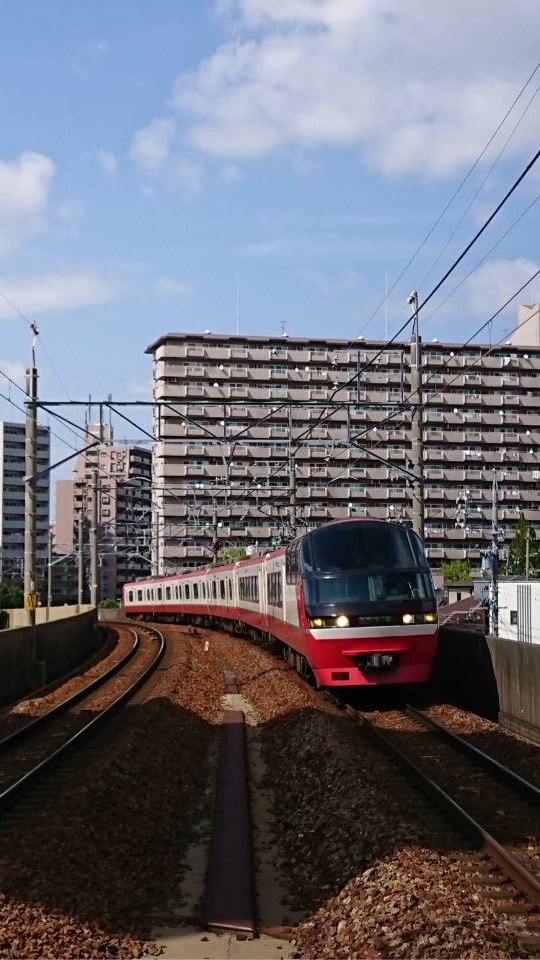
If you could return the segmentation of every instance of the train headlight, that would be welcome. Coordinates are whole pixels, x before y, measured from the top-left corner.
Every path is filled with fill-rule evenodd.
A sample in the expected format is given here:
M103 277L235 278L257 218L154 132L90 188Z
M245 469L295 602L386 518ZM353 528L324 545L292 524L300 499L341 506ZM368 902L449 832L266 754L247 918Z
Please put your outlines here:
M310 621L310 625L314 627L319 628L324 626L324 622L322 618L315 618L311 620Z
M348 627L349 625L349 618L345 615L340 615L336 618L335 625L338 627Z
M428 623L435 623L437 620L437 615L434 613L428 613L424 615L424 621Z
M407 614L403 614L402 619L403 624L409 625L413 623L414 623L414 619L415 619L413 614L405 613Z

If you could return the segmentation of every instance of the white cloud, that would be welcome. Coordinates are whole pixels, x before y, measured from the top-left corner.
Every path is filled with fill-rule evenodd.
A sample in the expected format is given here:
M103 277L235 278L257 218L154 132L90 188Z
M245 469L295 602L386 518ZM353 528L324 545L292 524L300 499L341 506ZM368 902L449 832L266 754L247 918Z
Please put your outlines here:
M189 194L194 195L200 191L202 184L203 171L201 166L177 150L178 135L176 123L173 119L156 118L146 127L136 132L132 140L130 155L136 167L146 176L172 190L180 189Z
M0 160L0 254L10 251L20 245L25 238L43 229L52 179L55 172L55 166L50 158L36 153L25 152L11 163Z
M464 283L462 297L470 312L476 316L487 318L502 306L511 295L537 271L540 265L524 257L514 260L502 259L485 263ZM530 289L526 288L521 295L508 309L515 315L517 309L516 303L525 302L530 294Z
M161 277L156 282L156 288L159 293L170 295L184 295L190 292L191 289L189 284L183 280L171 277Z
M23 362L10 360L0 358L0 370L5 374L13 381L20 386L24 386L25 380L26 365ZM8 389L7 385L8 381L2 375L0 378L0 388L5 394Z
M115 177L118 171L118 161L114 153L100 148L97 155L98 162L101 169L104 174L111 179Z
M416 0L386 0L383 8L378 0L222 0L215 7L235 33L235 39L224 43L193 71L179 76L172 103L181 120L174 136L185 130L186 144L203 153L228 160L261 157L284 147L303 151L330 145L357 147L376 168L390 174L423 172L433 176L448 176L474 159L513 99L526 65L537 61L535 41L540 25L540 9L535 0L518 0L517 5L499 5L494 18L492 0L477 0L473 7L465 0L445 4ZM540 109L535 104L511 145L514 151L529 151L536 145Z
M120 288L118 283L90 270L81 270L68 273L52 273L34 276L14 278L0 278L0 291L23 313L31 317L48 312L60 313L86 306L109 303L115 300L119 294ZM15 315L13 308L4 299L0 297L0 320L11 318Z
M434 329L433 325L437 322L443 327L447 321L454 325L457 318L488 320L539 268L540 264L525 258L519 258L514 260L504 259L487 261L465 280L455 293L439 301L440 305L435 307L433 311L427 306L425 315L421 315L421 328L430 324L429 331ZM539 281L538 277L496 318L494 330L499 329L502 321L511 318L514 322L517 312L517 305L532 299L536 300ZM443 331L441 335L444 339L453 341L455 336L450 328ZM488 339L486 331L482 334L484 342Z
M75 238L79 235L79 227L84 214L84 206L79 200L66 200L59 204L58 215L62 228L63 233L68 236Z
M130 153L132 159L141 170L147 173L156 173L170 158L173 144L176 134L176 126L174 121L170 119L156 118L146 127L136 132L132 141Z

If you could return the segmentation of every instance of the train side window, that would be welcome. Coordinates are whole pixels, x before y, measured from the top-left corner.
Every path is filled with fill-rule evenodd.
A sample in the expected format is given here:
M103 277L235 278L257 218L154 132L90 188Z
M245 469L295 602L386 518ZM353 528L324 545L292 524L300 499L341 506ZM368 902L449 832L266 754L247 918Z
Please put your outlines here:
M142 601L143 597L142 590L138 590L137 593L137 599L140 601Z
M191 584L187 583L185 585L185 597L186 599L190 599L190 585Z
M195 583L193 585L193 597L194 599L198 599L199 591L198 585L199 584Z
M213 588L212 592L213 594L213 598L216 599L217 597L217 583L215 579L213 581Z
M232 581L230 578L228 581L228 594L229 600L232 600Z
M170 600L171 598L171 590L170 586L166 586L165 591L165 596L167 600Z
M220 597L221 599L225 599L225 582L222 578L220 581Z
M201 585L202 593L202 598L205 599L206 599L206 584L204 580Z
M268 601L271 606L282 606L282 583L281 572L268 573L267 576Z
M286 556L286 579L288 584L296 584L299 580L299 556L300 540L292 543L287 547Z
M157 600L160 601L162 600L162 588L158 587L157 590Z

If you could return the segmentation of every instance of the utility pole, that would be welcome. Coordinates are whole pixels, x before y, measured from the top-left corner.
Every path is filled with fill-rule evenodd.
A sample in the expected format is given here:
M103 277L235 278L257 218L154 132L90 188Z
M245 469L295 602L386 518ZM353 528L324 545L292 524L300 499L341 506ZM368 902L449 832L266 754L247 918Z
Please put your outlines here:
M92 606L97 607L99 600L99 568L98 545L98 474L97 469L92 469L91 474L91 488L92 492L91 513L90 540L90 556L91 560L90 569L90 583L91 589L90 602Z
M293 540L296 536L297 516L296 489L296 481L295 464L293 448L293 435L292 437L293 426L292 405L289 405L288 420L289 444L289 488L290 492L289 501L289 521Z
M216 506L216 502L214 498L212 498L212 549L214 560L216 560L219 552L218 529L217 510Z
M498 636L499 592L499 553L500 533L498 523L498 487L496 477L494 473L492 489L492 541L490 549L484 554L483 571L490 573L489 604L489 633L493 636Z
M413 291L409 296L408 301L412 308L413 322L413 327L410 348L411 384L411 393L413 401L411 420L411 441L412 471L415 479L412 484L412 527L420 537L424 538L424 487L423 464L423 425L422 402L422 368L421 339L419 335L418 306L418 291Z
M37 414L37 374L35 350L38 331L36 325L31 323L31 363L26 372L26 403L25 448L25 518L24 541L24 600L27 624L35 629L37 600L36 583L36 482ZM36 659L37 649L33 658Z
M527 528L526 536L525 551L525 577L528 581L529 577L530 563L530 524Z
M81 507L78 518L78 602L79 608L83 603L84 571L84 525L83 506L81 502Z

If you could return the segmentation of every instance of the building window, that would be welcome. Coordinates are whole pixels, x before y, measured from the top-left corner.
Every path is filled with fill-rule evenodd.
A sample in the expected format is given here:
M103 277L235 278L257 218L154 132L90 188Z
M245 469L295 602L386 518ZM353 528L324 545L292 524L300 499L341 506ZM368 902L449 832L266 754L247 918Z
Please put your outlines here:
M510 624L514 626L518 625L518 611L516 610L511 610L510 613Z

